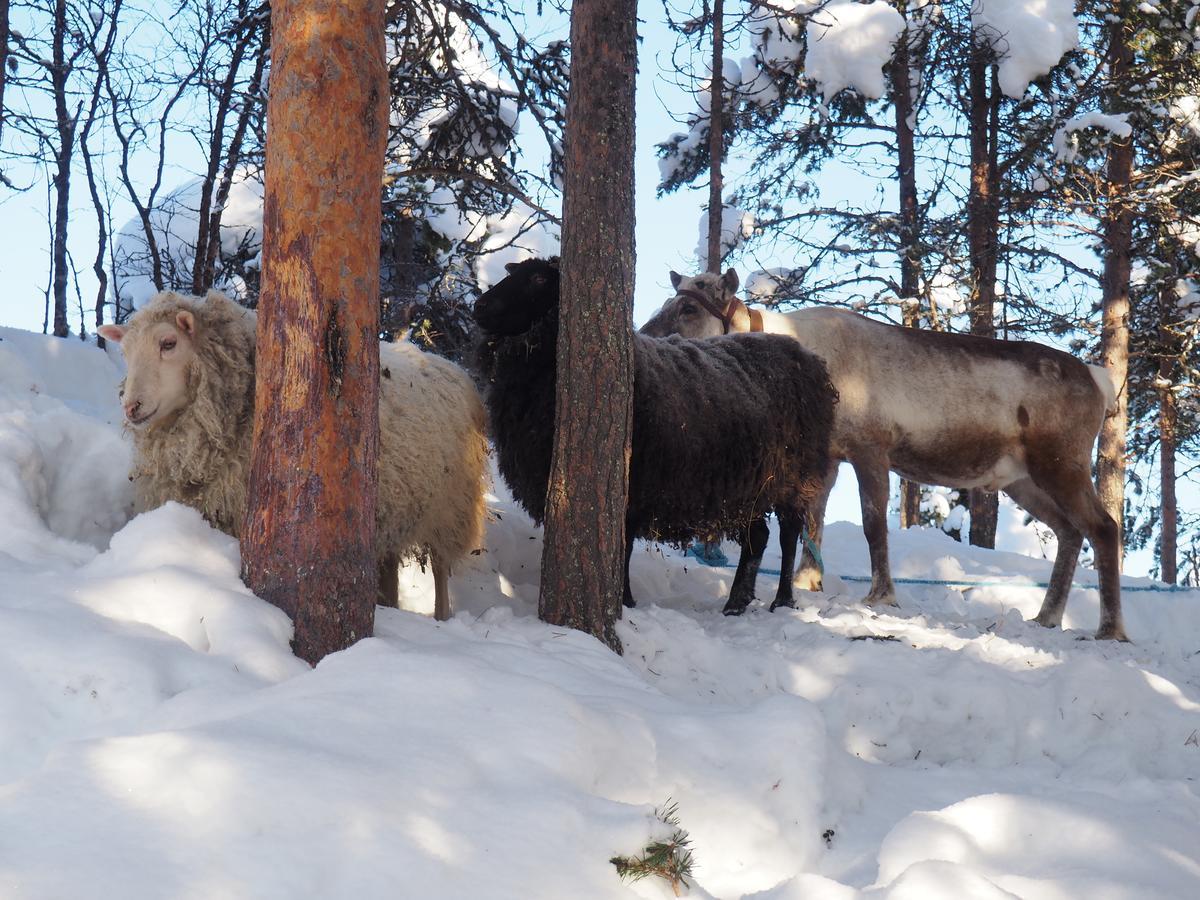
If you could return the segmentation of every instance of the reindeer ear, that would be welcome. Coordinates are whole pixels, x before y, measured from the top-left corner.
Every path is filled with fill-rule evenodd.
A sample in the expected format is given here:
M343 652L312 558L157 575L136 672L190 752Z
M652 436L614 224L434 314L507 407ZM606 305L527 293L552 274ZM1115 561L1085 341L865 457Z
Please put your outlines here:
M722 283L725 290L731 293L736 292L740 283L739 277L735 269L729 268L723 275Z
M670 270L670 280L673 288L678 289L678 288L682 281L682 276L673 270Z
M176 326L183 332L190 337L195 337L195 319L192 312L185 310L180 310L176 316Z
M112 324L106 324L98 327L95 332L105 340L120 344L127 331L127 326Z

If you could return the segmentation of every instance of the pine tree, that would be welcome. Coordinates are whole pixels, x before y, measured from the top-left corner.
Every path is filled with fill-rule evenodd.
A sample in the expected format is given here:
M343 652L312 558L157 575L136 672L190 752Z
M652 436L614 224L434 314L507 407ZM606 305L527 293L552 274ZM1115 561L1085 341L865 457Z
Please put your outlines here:
M268 120L263 285L258 324L254 437L248 508L241 540L244 579L256 594L284 609L294 619L294 652L311 663L372 633L378 573L374 553L378 424L378 239L381 215L379 181L386 140L386 72L383 56L384 0L275 0L272 10L272 65Z
M634 90L637 61L637 0L590 0L573 4L571 22L572 70L568 107L565 163L561 301L557 361L555 435L547 497L539 608L542 620L585 630L621 652L614 624L620 615L627 558L625 521L633 395L632 313L634 268Z

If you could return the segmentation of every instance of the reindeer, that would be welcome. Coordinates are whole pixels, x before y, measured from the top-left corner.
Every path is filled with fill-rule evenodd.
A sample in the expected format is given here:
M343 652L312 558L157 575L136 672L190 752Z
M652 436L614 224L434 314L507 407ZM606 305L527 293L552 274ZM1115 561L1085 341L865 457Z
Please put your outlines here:
M1127 640L1120 607L1119 528L1103 507L1091 479L1091 449L1104 417L1116 409L1116 392L1107 370L1041 344L904 328L833 308L808 308L784 314L748 309L736 295L738 275L732 270L686 278L670 272L675 294L640 330L645 335L702 338L751 329L789 335L824 360L840 400L835 409L830 468L814 516L813 544L819 547L826 503L836 477L838 461L849 460L859 481L864 532L869 546L872 580L865 604L896 605L888 555L887 512L889 469L919 483L1001 490L1056 533L1058 549L1048 590L1035 621L1048 628L1060 627L1084 536L1096 550L1102 611L1096 639ZM811 591L821 589L820 568L806 546L796 584Z

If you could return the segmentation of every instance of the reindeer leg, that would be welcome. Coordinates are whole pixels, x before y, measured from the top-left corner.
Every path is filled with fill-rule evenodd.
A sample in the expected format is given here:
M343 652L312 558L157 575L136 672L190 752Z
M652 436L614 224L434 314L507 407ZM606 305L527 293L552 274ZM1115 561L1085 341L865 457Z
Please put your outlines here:
M723 615L740 615L755 598L755 587L758 571L769 535L769 530L764 515L754 520L744 531L740 538L741 549L738 566L728 600L723 610Z
M632 595L629 570L634 543L634 539L627 525L626 530L625 564L624 573L623 598L623 607L632 608L636 607L636 602Z
M889 462L887 456L876 450L854 455L851 460L859 482L860 498L864 532L868 543L872 574L871 587L863 602L870 606L897 606L894 587L890 573L888 550L887 506L889 487Z
M779 607L795 608L793 593L793 571L803 513L789 507L780 507L776 512L779 523L780 539L782 558L779 584L775 598L770 607L772 612Z
M399 559L394 553L385 554L379 559L378 568L377 605L394 608L398 608L398 573Z
M1076 467L1055 473L1050 478L1039 478L1038 472L1030 472L1037 486L1051 496L1072 526L1089 539L1095 551L1100 585L1101 613L1096 638L1128 641L1123 624L1120 599L1120 536L1117 524L1104 508L1086 469Z
M1004 491L1030 514L1050 527L1054 532L1058 542L1056 555L1050 583L1040 611L1032 621L1049 628L1061 627L1062 620L1083 539L1079 530L1072 525L1054 499L1039 487L1029 477L1005 486Z
M448 583L449 569L436 554L432 555L432 564L435 587L435 605L434 616L437 621L447 621L451 616L450 599L448 591Z
M827 504L838 475L840 460L831 460L829 468L825 476L822 492L817 501L805 511L807 518L809 533L809 540L819 553L821 545ZM801 558L799 570L793 582L794 586L802 590L821 591L823 586L822 579L822 570L807 543L801 548Z

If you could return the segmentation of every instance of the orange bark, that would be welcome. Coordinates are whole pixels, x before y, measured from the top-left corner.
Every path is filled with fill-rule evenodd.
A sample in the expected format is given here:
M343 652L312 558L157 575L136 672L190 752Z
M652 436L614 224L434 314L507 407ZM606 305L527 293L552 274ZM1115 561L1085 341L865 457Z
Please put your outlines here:
M381 218L380 184L386 135L387 78L384 57L384 0L276 0L272 4L272 58L269 90L262 276L257 339L256 412L249 505L242 535L243 575L251 589L292 616L296 654L312 662L372 633L377 576L374 550L378 429L378 255Z

